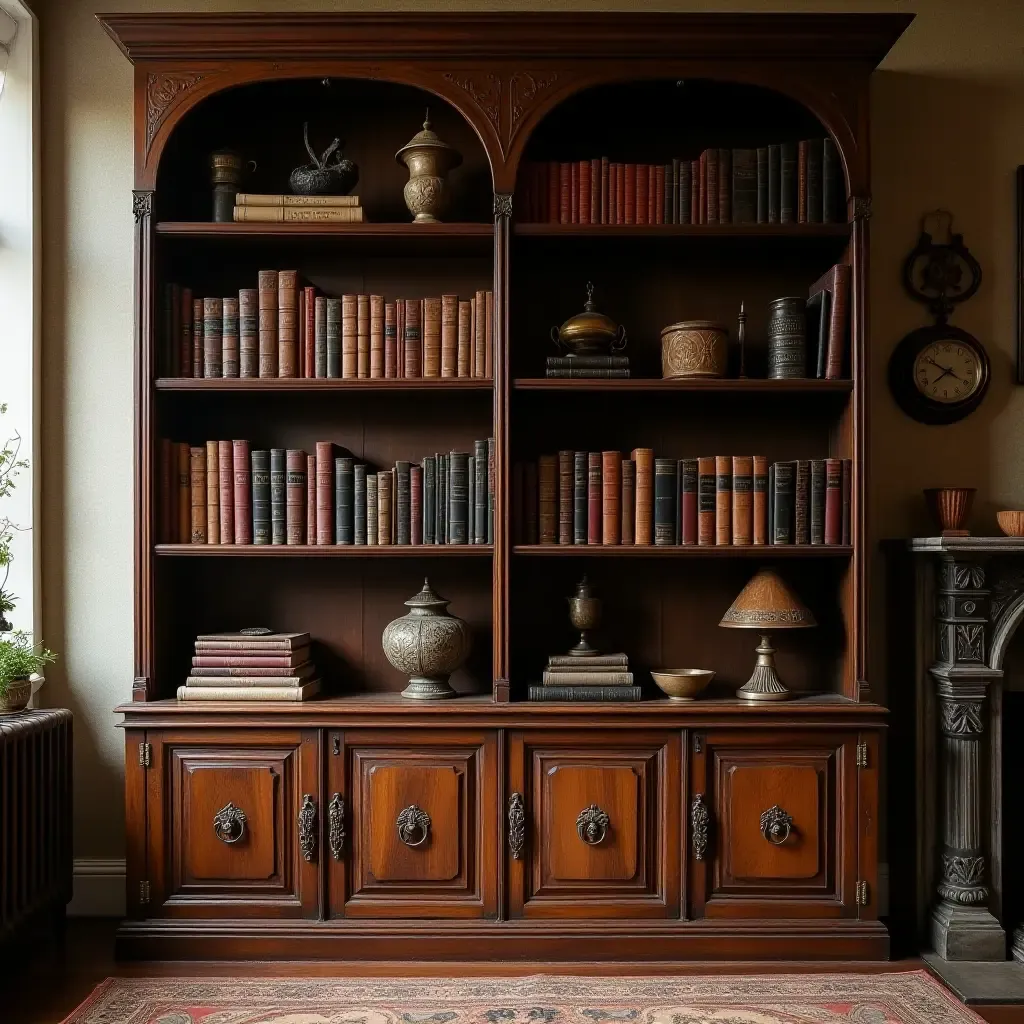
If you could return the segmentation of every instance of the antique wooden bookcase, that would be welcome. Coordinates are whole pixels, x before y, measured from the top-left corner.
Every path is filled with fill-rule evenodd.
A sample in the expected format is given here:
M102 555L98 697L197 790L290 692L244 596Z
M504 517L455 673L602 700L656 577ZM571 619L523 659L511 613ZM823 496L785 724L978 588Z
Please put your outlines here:
M885 958L889 939L877 918L878 752L884 717L866 680L868 112L868 77L910 20L901 16L121 14L100 17L135 71L135 683L125 715L128 910L118 943L123 956L562 959ZM248 438L283 448L332 437L378 465L451 449L492 434L497 440L494 547L262 549L154 543L156 439ZM511 462L564 448L629 450L643 444L670 456L761 451L771 458L852 458L852 544L845 548L514 548L510 542ZM492 381L192 380L157 377L155 311L163 282L186 279L202 295L250 284L261 267L294 266L325 291L425 295L492 287L496 310ZM518 223L517 173L522 161L593 157L661 161L718 146L762 144L830 132L841 155L848 184L847 223L821 225L595 226ZM733 321L745 301L752 373L763 373L767 301L799 293L837 260L852 264L850 380L663 382L656 378L659 327L690 316ZM654 699L633 705L530 704L523 698L548 656L572 643L563 601L584 569L606 599L607 632L639 671L665 664L715 667L724 688L689 706ZM208 154L230 144L258 163L251 191L282 192L306 121L346 139L370 222L356 226L210 223ZM311 631L321 643L331 697L304 704L180 704L174 700L196 633L254 623ZM407 702L380 649L379 632L426 575L475 631L475 654L455 681L466 697L433 705ZM753 707L731 696L750 672L756 639L715 625L747 578L762 564L778 564L821 625L780 645L779 665L798 699ZM629 327L636 378L626 381L545 381L542 370L548 329L580 309L586 280L597 283L602 308ZM449 223L410 225L393 153L418 129L427 103L438 132L464 154ZM395 814L411 802L431 813L430 843L410 850L396 836ZM226 846L215 836L211 816L229 800L248 814L246 841ZM609 836L596 847L578 841L575 817L592 802L610 815ZM759 814L776 802L794 817L793 840L775 847L759 831Z

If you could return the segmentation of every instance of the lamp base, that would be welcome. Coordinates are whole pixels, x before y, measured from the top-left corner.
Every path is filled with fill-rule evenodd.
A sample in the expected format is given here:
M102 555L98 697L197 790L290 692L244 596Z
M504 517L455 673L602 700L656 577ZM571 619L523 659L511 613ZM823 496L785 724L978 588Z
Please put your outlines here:
M775 669L774 660L775 649L771 646L769 636L761 633L759 645L756 649L758 657L753 673L745 685L736 691L736 696L744 700L757 701L780 701L789 699L792 695L781 681Z

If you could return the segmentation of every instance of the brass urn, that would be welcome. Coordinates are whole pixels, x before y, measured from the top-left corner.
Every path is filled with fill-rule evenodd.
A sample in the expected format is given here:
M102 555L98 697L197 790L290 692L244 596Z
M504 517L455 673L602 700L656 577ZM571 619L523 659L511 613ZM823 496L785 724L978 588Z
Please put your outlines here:
M442 141L432 129L428 109L422 130L396 153L396 160L408 168L410 177L403 190L406 205L417 223L438 223L440 213L444 211L447 201L445 174L462 163L462 155L450 145Z
M561 327L551 329L552 340L558 349L570 355L605 355L623 350L626 344L625 328L617 324L608 316L597 311L593 300L594 286L592 282L587 282L587 299L582 312L566 320Z
M595 595L587 577L584 575L577 587L573 596L568 599L570 623L580 631L580 640L568 653L573 656L585 657L596 656L599 652L590 642L591 633L601 624L602 601Z

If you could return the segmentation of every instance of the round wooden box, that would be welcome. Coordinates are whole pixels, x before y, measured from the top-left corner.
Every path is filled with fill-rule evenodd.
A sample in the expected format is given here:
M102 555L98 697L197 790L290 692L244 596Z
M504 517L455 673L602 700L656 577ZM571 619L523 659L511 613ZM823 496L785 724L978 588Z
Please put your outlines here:
M677 322L664 328L661 333L663 378L722 377L726 374L727 360L728 327L720 323L703 320Z

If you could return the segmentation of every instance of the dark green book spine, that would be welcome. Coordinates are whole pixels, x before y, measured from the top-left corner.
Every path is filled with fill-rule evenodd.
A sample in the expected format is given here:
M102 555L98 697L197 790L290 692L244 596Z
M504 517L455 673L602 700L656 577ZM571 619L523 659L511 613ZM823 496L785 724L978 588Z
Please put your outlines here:
M315 378L327 378L327 298L321 295L317 295L314 302L314 346Z
M774 544L779 545L788 545L794 543L794 523L796 462L779 462L775 464L774 525Z
M354 513L354 545L366 545L367 541L367 468L365 464L360 463L353 466Z
M588 453L576 451L574 455L573 499L573 538L574 544L587 544L588 510Z
M845 196L845 181L835 144L831 137L823 139L822 180L823 223L837 223L846 221Z
M794 543L800 545L810 544L810 475L811 469L809 461L801 460L796 463L796 475L794 505Z
M266 545L271 543L270 453L266 450L255 450L251 452L252 488L253 541L254 545Z
M468 452L450 452L449 457L449 494L448 498L449 514L448 524L449 543L461 545L468 543Z
M811 460L810 465L810 543L814 545L824 545L825 506L825 460Z
M823 216L823 139L810 139L807 146L807 223L822 223Z
M475 533L476 477L476 455L469 455L467 462L467 544L476 544Z
M354 544L354 459L350 457L337 457L335 461L335 543L349 545Z
M797 223L797 145L794 141L781 144L780 151L780 180L781 194L779 211L780 215L780 223Z
M757 172L757 205L756 216L758 225L768 223L769 190L768 147L761 147L756 150Z
M781 190L781 146L772 144L768 148L768 224L778 224L780 220Z
M367 527L367 544L375 546L379 543L377 476L375 472L368 471L366 478L366 505Z
M428 456L422 460L424 493L423 498L423 544L437 544L436 529L436 456Z
M271 544L285 544L287 539L286 516L286 451L282 449L272 449L270 453L270 492L271 514Z
M448 456L444 454L437 454L438 465L437 486L437 543L444 544L449 543L448 527Z
M475 471L474 504L475 513L474 522L474 544L487 544L488 527L488 442L485 438L474 442L474 463Z
M496 451L496 441L494 437L489 437L486 443L487 457L486 478L487 496L486 513L487 519L486 544L494 544L495 495Z
M337 298L328 298L326 308L326 376L330 378L341 378L341 300Z
M774 463L769 466L768 472L767 493L767 544L775 545L774 526L775 519L774 516L776 487L775 476L775 465Z
M395 464L396 476L396 511L397 515L396 532L396 544L401 545L411 545L411 462L398 459Z
M757 150L750 148L737 148L732 151L732 224L753 224L757 222L758 186L758 169Z
M546 702L640 702L642 690L640 686L556 686L530 685L528 696L529 701Z
M656 546L672 546L675 542L675 514L677 483L677 464L674 459L656 458L654 487L655 497L654 540Z

